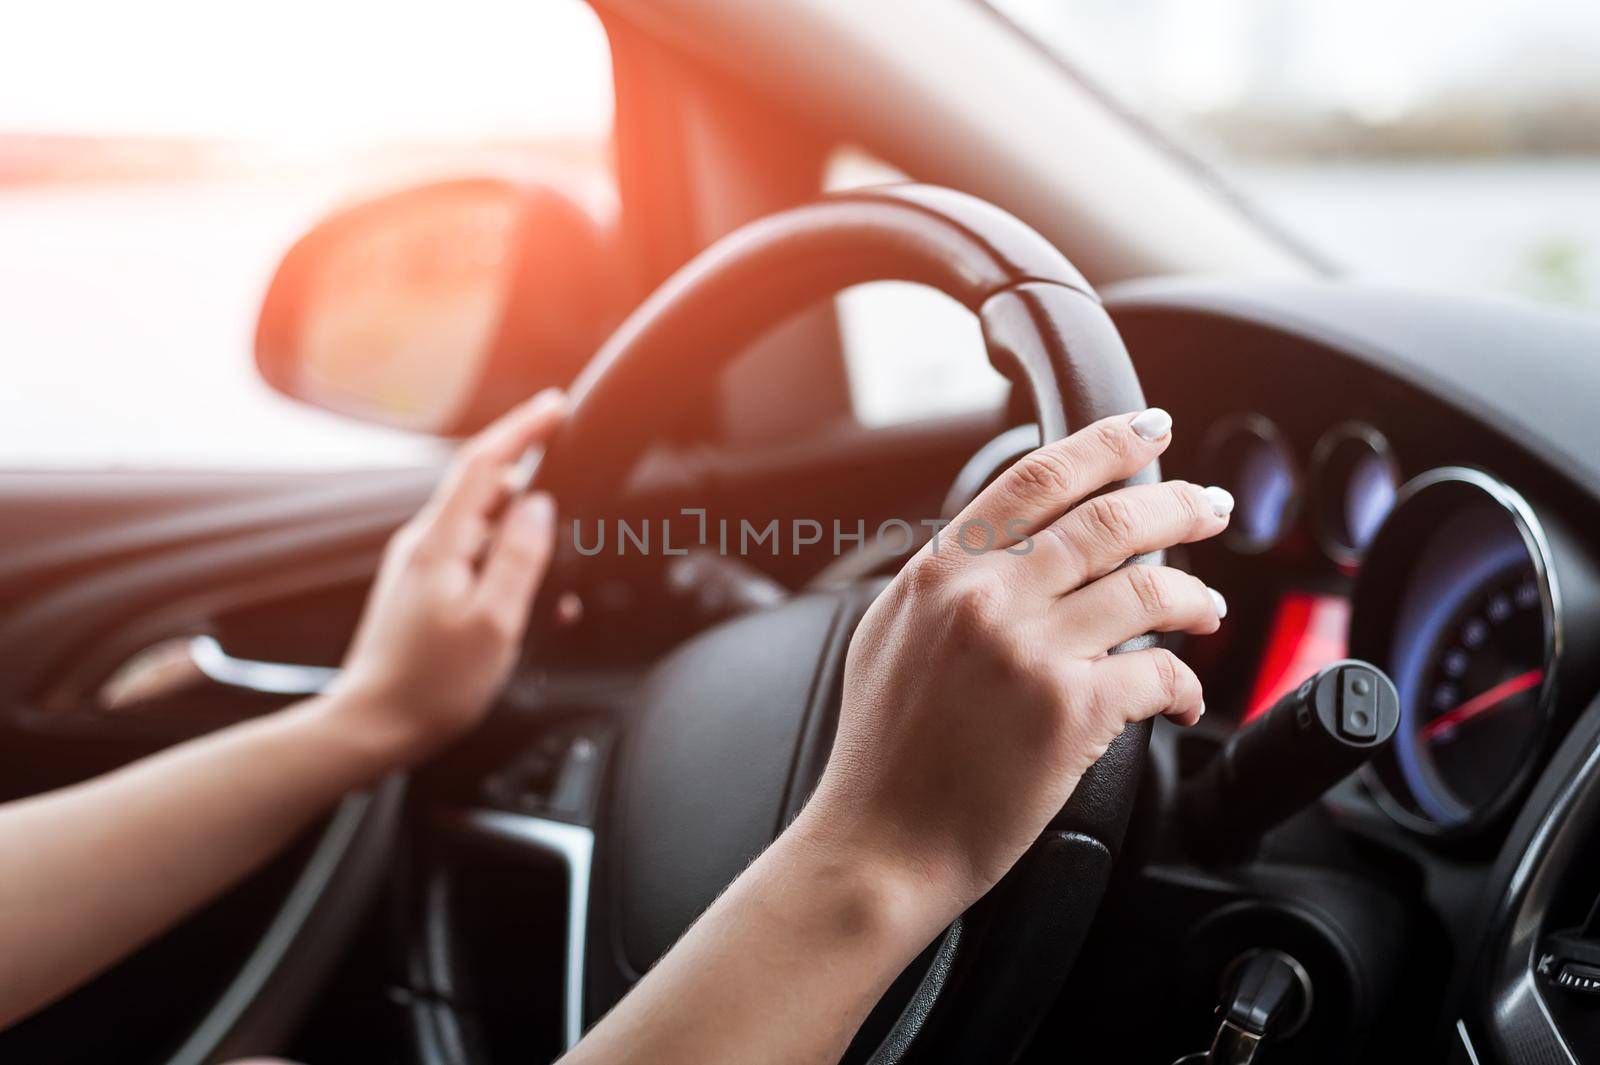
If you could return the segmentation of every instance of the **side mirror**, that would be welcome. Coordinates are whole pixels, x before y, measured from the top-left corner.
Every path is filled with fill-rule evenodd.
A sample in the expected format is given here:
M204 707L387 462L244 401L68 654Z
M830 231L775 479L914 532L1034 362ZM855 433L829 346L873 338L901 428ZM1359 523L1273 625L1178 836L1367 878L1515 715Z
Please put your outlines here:
M568 384L620 317L614 259L595 221L579 206L553 189L485 178L453 181L411 188L340 211L317 225L287 252L267 292L258 325L255 352L259 372L278 391L322 408L393 427L444 435L466 435L539 388Z

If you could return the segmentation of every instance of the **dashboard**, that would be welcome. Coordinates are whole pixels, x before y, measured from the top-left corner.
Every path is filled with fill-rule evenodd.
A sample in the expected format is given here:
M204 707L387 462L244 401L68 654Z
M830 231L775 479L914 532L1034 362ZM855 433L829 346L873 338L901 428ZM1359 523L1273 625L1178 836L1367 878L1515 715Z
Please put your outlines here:
M1223 593L1230 609L1219 633L1169 643L1201 676L1209 712L1195 729L1157 726L1136 830L1142 861L1125 917L1098 934L1095 973L1223 954L1214 943L1272 942L1298 956L1341 944L1315 964L1337 975L1317 985L1348 996L1347 1029L1295 1036L1316 1044L1388 1045L1395 1060L1421 1060L1446 1043L1457 1061L1600 1062L1600 868L1584 858L1600 846L1600 539L1600 362L1600 320L1520 305L1344 283L1288 284L1165 280L1118 286L1103 293L1151 402L1173 414L1174 441L1162 459L1162 476L1227 487L1237 504L1225 535L1168 552L1169 558ZM1219 858L1195 842L1209 830L1194 801L1235 734L1323 668L1348 657L1368 660L1394 680L1400 719L1393 737L1363 766L1261 837L1235 831L1247 853ZM1024 449L1014 428L980 449L955 483L964 498ZM1137 1024L1088 980L1074 986L1109 1028ZM1203 984L1205 964L1189 962L1183 972Z
M1206 684L1210 741L1172 730L1172 762L1181 776L1192 744L1201 758L1320 667L1347 656L1368 659L1391 675L1400 698L1400 724L1390 745L1303 819L1264 840L1259 867L1309 860L1336 879L1343 869L1405 901L1411 946L1396 954L1398 1016L1441 1000L1437 1031L1463 1060L1600 1061L1600 1020L1587 974L1600 963L1600 875L1590 857L1600 845L1600 538L1600 324L1591 316L1352 284L1272 285L1178 281L1121 286L1106 295L1150 400L1173 413L1176 432L1162 474L1229 488L1238 502L1229 534L1191 547L1180 561L1227 597L1231 609L1221 632L1178 648ZM1192 869L1152 871L1151 883L1193 883ZM1392 1018L1383 1038L1400 1039L1406 1022Z
M1109 297L1151 401L1172 411L1177 429L1163 474L1229 488L1238 504L1227 534L1189 549L1187 565L1230 599L1230 620L1219 636L1190 642L1184 652L1206 684L1209 704L1228 728L1246 724L1317 669L1348 655L1370 660L1391 674L1401 698L1401 724L1394 741L1348 792L1421 841L1459 853L1491 854L1544 760L1594 693L1595 548L1578 534L1597 519L1594 453L1573 446L1596 431L1584 404L1597 389L1572 363L1596 342L1592 324L1573 318L1518 322L1509 305L1485 313L1480 305L1341 287L1327 302L1290 289L1215 290L1198 283L1141 286Z
M1427 835L1443 835L1490 823L1515 796L1549 738L1561 637L1558 585L1549 537L1534 509L1519 492L1487 471L1461 466L1437 466L1402 482L1402 467L1381 429L1354 419L1329 426L1302 465L1272 418L1254 411L1219 421L1199 447L1196 480L1229 486L1238 501L1237 521L1220 540L1222 550L1265 558L1297 532L1307 557L1319 548L1330 566L1323 578L1287 576L1266 625L1263 647L1238 724L1248 724L1317 670L1351 654L1379 665L1395 680L1402 719L1393 743L1363 774L1372 795L1399 823Z

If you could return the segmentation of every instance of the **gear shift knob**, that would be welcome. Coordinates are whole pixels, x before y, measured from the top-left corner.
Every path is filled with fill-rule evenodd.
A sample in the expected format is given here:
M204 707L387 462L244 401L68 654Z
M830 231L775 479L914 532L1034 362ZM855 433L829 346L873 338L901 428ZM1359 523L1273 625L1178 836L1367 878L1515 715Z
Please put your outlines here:
M1268 830L1315 801L1327 789L1366 762L1392 738L1399 721L1399 705L1394 686L1382 670L1362 660L1346 659L1324 667L1254 720L1236 731L1212 760L1180 788L1179 801L1185 822L1185 837L1197 859L1210 862L1238 861L1248 857Z

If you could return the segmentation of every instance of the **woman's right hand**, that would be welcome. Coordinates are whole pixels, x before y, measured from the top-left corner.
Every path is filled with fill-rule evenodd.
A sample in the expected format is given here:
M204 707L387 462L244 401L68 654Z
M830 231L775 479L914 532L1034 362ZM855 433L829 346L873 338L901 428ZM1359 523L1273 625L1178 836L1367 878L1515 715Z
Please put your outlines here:
M1169 650L1149 649L1109 657L1106 650L1145 632L1214 633L1226 608L1221 596L1187 573L1166 567L1120 565L1134 555L1215 536L1224 529L1234 501L1225 490L1174 481L1093 494L1149 465L1171 442L1171 417L1153 409L1106 419L1018 460L909 563L868 611L850 645L839 731L825 774L799 828L911 873L924 891L931 881L942 897L943 916L952 917L987 891L1017 860L1066 801L1083 775L1128 723L1159 715L1192 725L1205 710L1195 673Z

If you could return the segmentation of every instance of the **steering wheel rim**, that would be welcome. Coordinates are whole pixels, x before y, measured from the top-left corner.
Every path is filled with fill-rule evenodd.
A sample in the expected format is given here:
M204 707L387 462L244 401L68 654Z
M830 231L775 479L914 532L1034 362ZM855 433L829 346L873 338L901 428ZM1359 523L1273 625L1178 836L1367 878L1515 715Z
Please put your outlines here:
M889 280L924 283L964 305L979 318L991 363L1031 395L1044 442L1064 438L1076 425L1144 407L1143 395L1122 340L1088 282L1051 243L1004 210L957 191L923 185L892 185L833 196L752 222L717 242L673 275L624 322L571 388L571 414L535 473L535 485L554 492L569 515L586 516L619 487L662 424L660 400L686 379L706 379L766 329L822 298L859 283ZM958 922L939 945L933 965L872 1057L883 1064L930 1056L945 1060L1000 1059L1017 1055L1059 990L1086 934L1127 827L1149 737L1149 723L1129 727L1085 777L1043 838L992 894L1009 897L968 924ZM951 988L966 988L960 1011L969 1023L951 1026ZM1154 463L1130 482L1156 481L1160 474ZM1150 645L1148 636L1116 648L1118 652ZM1001 944L1001 958L981 944Z

